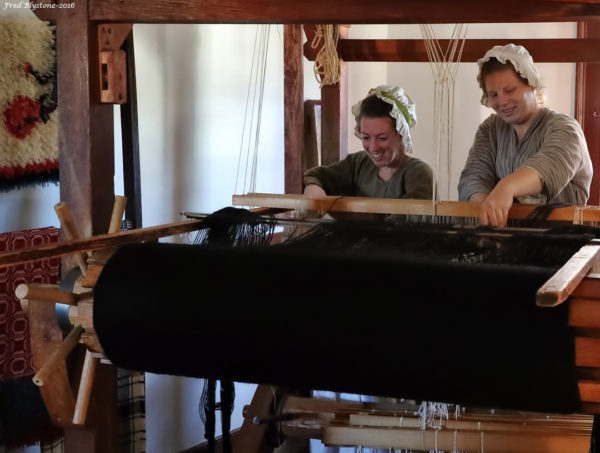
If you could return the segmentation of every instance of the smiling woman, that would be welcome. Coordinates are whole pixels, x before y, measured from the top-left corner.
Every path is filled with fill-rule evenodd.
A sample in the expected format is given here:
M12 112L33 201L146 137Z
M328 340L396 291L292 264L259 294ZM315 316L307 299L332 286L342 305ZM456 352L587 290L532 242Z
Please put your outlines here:
M592 166L583 131L575 119L544 107L542 101L543 83L530 55L523 46L509 45L492 47L478 62L479 70L478 80L483 93L480 102L496 111L480 125L459 181L459 196L462 201L481 202L480 221L485 225L489 224L502 226L506 224L508 211L514 201L539 204L558 203L585 205L588 199L592 175Z
M364 150L350 154L343 160L328 166L316 167L308 170L304 175L305 195L312 196L338 195L387 198L432 199L432 171L427 163L408 154L412 152L412 144L409 130L416 124L416 114L415 105L402 88L388 86L380 86L369 91L368 96L353 106L352 111L356 119L355 135L361 139Z

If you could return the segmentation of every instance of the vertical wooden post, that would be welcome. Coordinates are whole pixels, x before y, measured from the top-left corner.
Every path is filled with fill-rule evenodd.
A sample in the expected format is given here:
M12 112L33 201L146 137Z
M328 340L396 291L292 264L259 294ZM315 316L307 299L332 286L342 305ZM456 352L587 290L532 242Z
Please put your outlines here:
M575 116L583 128L593 166L594 172L588 204L597 206L600 202L600 63L577 63L576 76L575 105ZM600 38L600 20L596 19L578 23L578 38Z
M73 219L84 237L107 232L114 197L113 105L100 103L99 92L97 26L88 20L88 0L77 1L59 0L63 7L58 9L57 20L59 137L60 199L69 206ZM117 451L117 413L116 368L104 364L98 369L96 377L97 382L90 406L87 429L64 429L65 453L113 453ZM74 367L80 370L83 359L82 354Z
M303 139L304 126L303 121L304 115L303 110L303 62L302 25L296 24L284 25L284 126L285 158L284 181L285 193L290 194L302 193L302 158L304 146Z
M347 78L347 64L341 61L341 78L338 84L321 87L321 164L325 165L333 163L345 157L348 152L347 128L348 114L348 106L347 99L348 95ZM346 39L348 35L348 25L340 25L340 39Z
M83 237L107 232L114 195L113 104L100 104L99 99L97 25L88 22L87 0L73 3L61 0L65 7L58 9L57 26L58 79L59 131L60 199L67 204Z
M133 223L133 228L139 228L143 227L142 218L141 183L139 148L139 136L137 106L137 92L135 74L135 63L133 33L132 29L121 48L126 52L127 64L127 86L128 94L127 103L120 105L121 120L123 165L124 194L127 198L127 203L125 219Z

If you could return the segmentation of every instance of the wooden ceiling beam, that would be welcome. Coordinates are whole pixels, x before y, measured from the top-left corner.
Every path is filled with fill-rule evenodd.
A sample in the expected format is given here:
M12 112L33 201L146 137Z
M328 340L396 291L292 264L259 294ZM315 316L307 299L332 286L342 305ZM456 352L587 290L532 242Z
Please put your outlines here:
M504 0L500 2L482 2L478 0L464 0L459 3L441 0L349 0L342 2L338 0L172 0L157 0L150 2L143 0L89 0L90 20L106 22L149 23L285 23L305 24L326 23L359 24L380 23L418 24L423 23L488 23L511 22L554 22L577 21L600 16L600 0Z
M600 62L600 39L572 39L466 39L461 59L462 62L475 62L484 55L486 51L495 45L501 45L512 43L525 46L531 54L536 63L547 62ZM388 40L384 39L350 39L338 41L338 53L345 62L359 61L412 62L429 62L424 40L417 39ZM317 51L311 48L310 43L306 42L304 46L304 55L309 60L313 62ZM449 40L439 40L442 49L448 49Z

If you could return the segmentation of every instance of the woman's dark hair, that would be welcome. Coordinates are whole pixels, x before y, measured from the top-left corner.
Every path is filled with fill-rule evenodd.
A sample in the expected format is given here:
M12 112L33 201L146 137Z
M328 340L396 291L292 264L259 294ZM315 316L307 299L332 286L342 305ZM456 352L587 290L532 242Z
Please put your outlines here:
M388 117L392 122L392 126L395 130L396 123L394 118L390 116L393 106L389 103L384 101L374 94L365 98L361 103L359 115L359 118L373 118Z

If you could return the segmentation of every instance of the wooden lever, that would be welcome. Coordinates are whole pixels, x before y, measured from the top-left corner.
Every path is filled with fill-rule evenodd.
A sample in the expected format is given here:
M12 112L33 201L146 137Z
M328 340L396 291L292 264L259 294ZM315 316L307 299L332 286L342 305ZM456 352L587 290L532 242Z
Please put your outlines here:
M49 375L51 375L58 364L63 362L71 351L74 349L78 342L80 337L84 330L80 325L73 328L73 329L34 376L32 381L39 386L43 386L45 381Z

